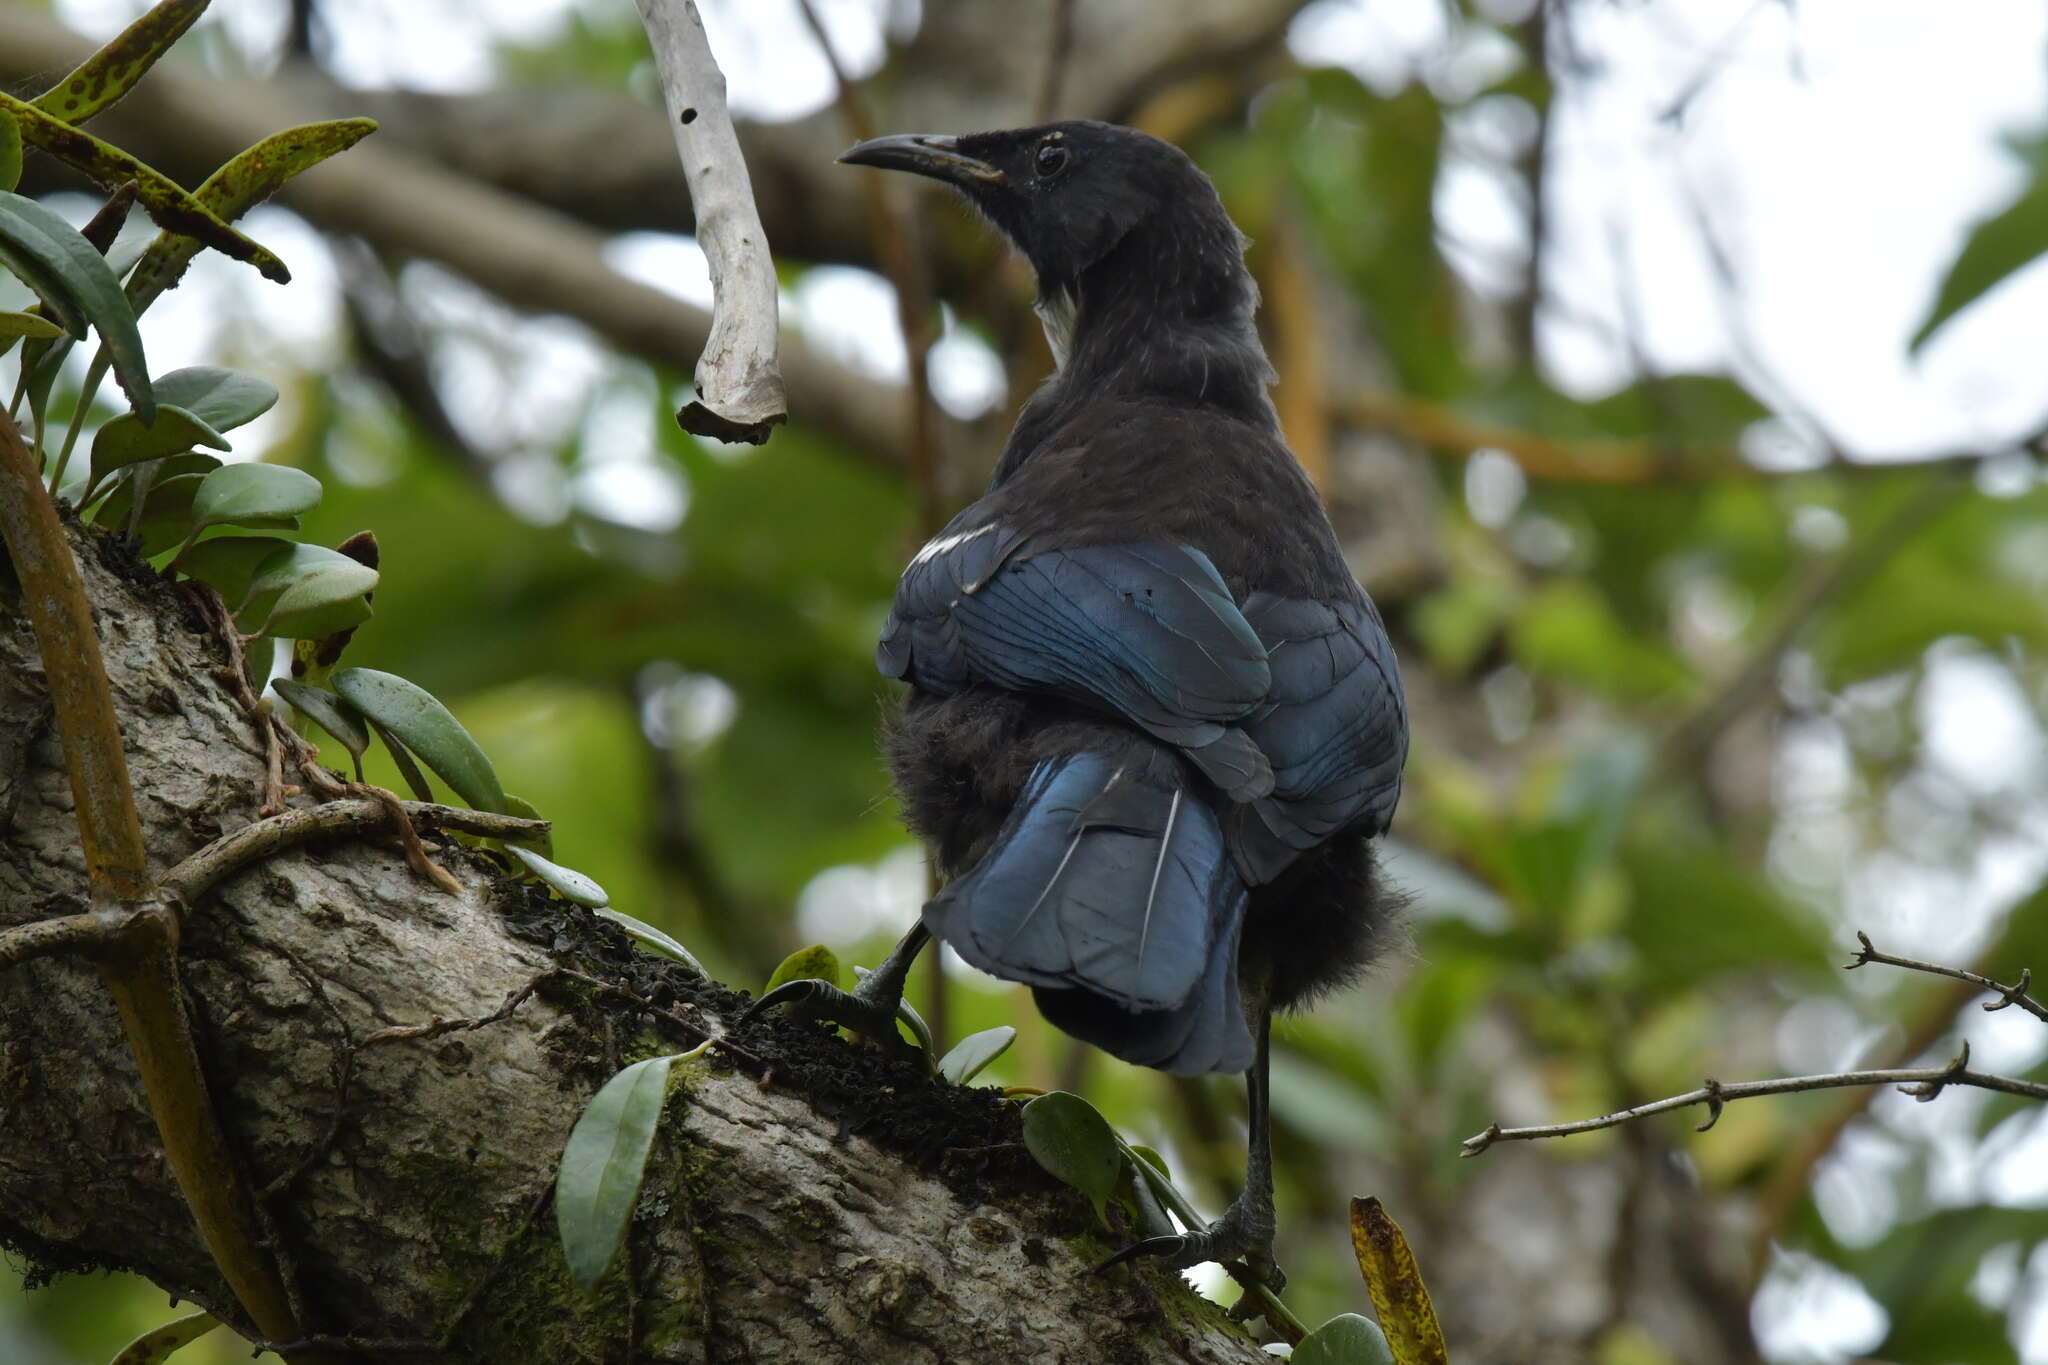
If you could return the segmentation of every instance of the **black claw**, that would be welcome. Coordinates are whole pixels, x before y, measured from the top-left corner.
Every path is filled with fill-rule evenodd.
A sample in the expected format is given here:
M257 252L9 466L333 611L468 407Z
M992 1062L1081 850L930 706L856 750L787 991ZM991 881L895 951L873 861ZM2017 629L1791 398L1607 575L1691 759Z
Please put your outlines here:
M799 1017L846 1026L875 1039L908 1051L916 1051L915 1046L903 1039L897 1029L894 1003L880 1005L821 979L798 979L785 982L754 1001L742 1014L740 1023L748 1022L774 1006L790 1006Z
M1186 1236L1177 1234L1149 1238L1125 1247L1094 1266L1091 1273L1100 1274L1116 1266L1142 1257L1155 1256L1171 1259L1184 1251L1189 1240Z

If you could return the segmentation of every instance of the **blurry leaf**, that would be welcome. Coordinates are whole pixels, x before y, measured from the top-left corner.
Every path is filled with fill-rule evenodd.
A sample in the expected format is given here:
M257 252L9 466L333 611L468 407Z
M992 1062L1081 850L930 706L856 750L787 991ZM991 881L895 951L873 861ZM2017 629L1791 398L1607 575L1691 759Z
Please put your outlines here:
M121 99L207 8L208 0L161 0L32 102L36 108L67 123L79 125Z
M1890 1329L1871 1357L1900 1365L2010 1365L2015 1358L2003 1313L1980 1303L1968 1289L1986 1252L2008 1241L2030 1246L2043 1239L2042 1210L1976 1205L1944 1209L1925 1217L1897 1222L1886 1235L1866 1248L1837 1248L1829 1258L1861 1282L1885 1308Z
M262 463L227 464L209 474L193 502L194 530L221 524L249 525L262 520L294 516L318 505L323 493L320 481L301 469Z
M505 795L489 759L445 706L424 689L392 674L363 668L340 669L332 679L336 692L384 729L388 730L476 810L502 811Z
M126 1346L113 1358L110 1365L160 1365L171 1358L178 1350L223 1325L209 1312L196 1312L173 1320L144 1333Z
M1836 956L1823 925L1812 910L1784 896L1760 876L1708 846L1685 846L1669 839L1644 838L1630 843L1620 857L1632 889L1627 938L1653 983L1667 989L1689 989L1718 972L1775 969L1807 974L1832 975Z
M1395 1365L1395 1359L1386 1337L1375 1323L1359 1314L1346 1313L1329 1319L1295 1347L1291 1359L1298 1365Z
M1665 700L1686 691L1691 671L1671 649L1627 628L1593 584L1579 578L1555 578L1541 585L1518 605L1509 619L1509 634L1517 662L1538 680L1568 682L1588 692L1627 701Z
M195 238L232 258L254 265L265 277L281 284L290 281L289 271L274 254L232 228L170 178L128 154L29 103L0 91L0 106L15 116L24 139L77 169L106 188L134 181L138 199L146 206L152 219L167 229ZM117 354L115 364L118 374L122 365Z
M361 760L369 745L370 737L366 723L337 696L316 687L286 679L277 679L271 685L287 702L342 744L354 762L357 780L361 781Z
M1941 282L1930 309L1910 339L1909 348L1915 354L1944 323L2000 283L2048 253L2048 137L2017 149L2028 161L2032 179L2008 206L1975 224Z
M84 339L87 319L105 344L116 375L137 414L146 422L154 417L155 403L133 309L106 259L62 217L36 201L8 192L0 192L0 264L15 269L59 316L72 312L65 328L73 339Z
M377 128L373 119L353 118L298 126L269 136L228 161L205 180L192 197L223 220L233 220L271 195L294 175L355 144ZM128 292L137 313L177 283L203 244L194 237L166 229L152 243L130 277Z
M842 982L839 960L829 947L819 944L800 949L785 957L772 974L763 990L764 995L788 981L816 979L838 986Z
M1597 871L1610 861L1617 837L1636 800L1651 752L1638 734L1620 730L1582 752L1564 776L1539 817L1493 836L1479 850L1502 884L1501 889L1525 911L1535 911L1546 920L1560 921L1572 910Z
M177 571L212 585L231 608L245 600L250 594L252 581L260 566L287 549L293 543L274 537L242 536L223 536L194 544L178 557L174 567ZM111 497L106 505L112 517L118 518L120 509Z
M585 875L550 861L532 850L516 844L505 843L504 850L558 894L573 903L594 909L606 906L609 899L602 887Z
M11 115L0 111L0 191L12 192L18 184L22 168L23 144L18 125Z
M1106 1220L1105 1206L1121 1174L1123 1160L1114 1131L1100 1113L1082 1097L1068 1092L1051 1092L1027 1103L1022 1114L1023 1139L1028 1150L1044 1170L1086 1195L1099 1217Z
M1377 1151L1390 1136L1387 1119L1362 1090L1348 1079L1288 1049L1274 1049L1270 1062L1272 1075L1278 1079L1271 1089L1274 1115L1287 1130L1337 1149L1354 1147Z
M692 954L673 938L655 927L611 907L603 907L594 911L597 915L618 925L637 942L682 963L700 976L709 979L709 975Z
M26 312L0 312L0 335L17 337L52 338L63 334L62 329L48 319L38 314Z
M1448 1359L1444 1340L1412 1253L1397 1224L1385 1212L1377 1198L1353 1198L1350 1207L1352 1246L1396 1365L1445 1365Z
M158 402L175 404L199 418L216 432L224 432L239 427L268 411L279 399L277 388L264 379L243 372L212 366L200 366L177 369L154 379Z
M956 1085L965 1085L1010 1047L1017 1035L1017 1029L1009 1026L999 1026L967 1036L946 1053L938 1064L938 1073L945 1080Z
M124 413L103 423L92 442L90 487L96 486L115 469L143 461L164 458L201 445L224 451L231 448L229 441L203 419L185 409L164 400L160 392L155 421L146 425L134 412Z
M559 1232L570 1271L585 1291L593 1289L619 1254L634 1209L666 1095L672 1055L636 1062L617 1073L600 1089L579 1118L566 1143L556 1184L556 1204Z

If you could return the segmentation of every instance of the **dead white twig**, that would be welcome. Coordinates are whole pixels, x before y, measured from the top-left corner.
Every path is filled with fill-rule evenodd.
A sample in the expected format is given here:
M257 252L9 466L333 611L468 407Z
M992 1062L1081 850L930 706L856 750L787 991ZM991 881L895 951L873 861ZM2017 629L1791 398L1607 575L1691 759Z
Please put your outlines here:
M692 202L698 239L706 254L715 291L711 334L694 370L697 397L678 412L677 421L687 431L729 441L764 443L771 428L786 419L786 400L778 360L777 279L746 166L727 108L725 80L712 54L693 0L636 0L650 40Z

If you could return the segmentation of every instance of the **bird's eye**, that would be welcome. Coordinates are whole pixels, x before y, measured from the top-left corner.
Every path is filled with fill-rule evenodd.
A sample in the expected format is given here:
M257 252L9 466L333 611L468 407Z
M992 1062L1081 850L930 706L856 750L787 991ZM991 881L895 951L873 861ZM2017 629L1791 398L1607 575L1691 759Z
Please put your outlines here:
M1070 151L1064 146L1055 142L1048 142L1041 145L1036 154L1036 169L1041 178L1049 178L1055 176L1065 169L1070 159Z

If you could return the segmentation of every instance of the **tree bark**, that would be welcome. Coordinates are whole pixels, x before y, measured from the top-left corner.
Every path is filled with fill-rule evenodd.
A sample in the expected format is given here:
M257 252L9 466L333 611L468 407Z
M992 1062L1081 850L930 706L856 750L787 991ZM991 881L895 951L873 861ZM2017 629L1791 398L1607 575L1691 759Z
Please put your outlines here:
M294 848L243 869L186 912L181 965L215 1098L310 1331L355 1340L370 1357L436 1360L823 1361L845 1360L1252 1361L1270 1358L1167 1271L1087 1273L1111 1245L1080 1199L1042 1174L1021 1147L1014 1108L991 1090L942 1086L906 1064L789 1020L743 1031L706 1060L680 1064L623 1263L589 1296L568 1280L554 1226L550 1185L567 1133L590 1095L620 1065L731 1027L742 997L633 950L616 928L509 876L488 856L451 842L434 853L464 888L451 897L412 875L397 849L377 840L341 839ZM45 957L0 973L0 1239L36 1278L99 1267L139 1270L172 1293L241 1321L171 1181L113 1010L87 964ZM155 875L256 816L265 763L254 730L221 681L227 657L174 590L115 543L74 531L117 705ZM70 796L18 587L0 565L0 928L81 909L86 886Z

